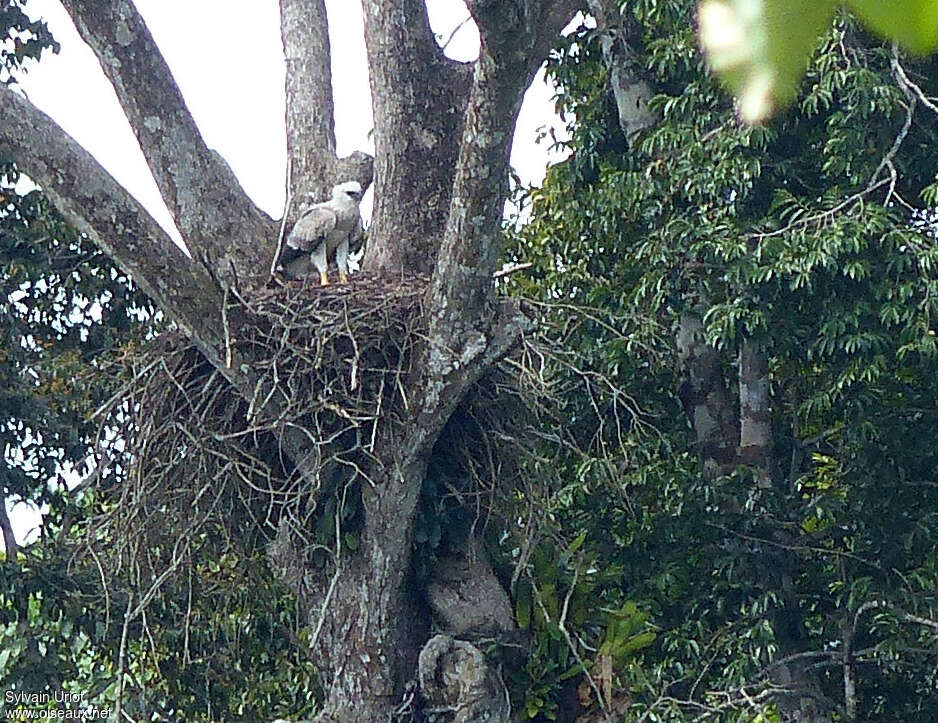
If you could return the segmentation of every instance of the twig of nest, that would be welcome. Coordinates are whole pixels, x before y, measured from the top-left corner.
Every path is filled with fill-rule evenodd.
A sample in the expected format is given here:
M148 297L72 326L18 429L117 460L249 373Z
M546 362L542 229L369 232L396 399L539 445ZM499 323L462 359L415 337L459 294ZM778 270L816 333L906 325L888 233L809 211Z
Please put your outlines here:
M114 546L106 552L118 560L110 565L143 580L165 582L167 571L184 571L186 560L207 555L216 559L232 547L264 546L286 521L301 552L322 549L334 557L339 550L317 536L317 528L327 516L319 503L325 493L334 495L335 531L352 484L367 484L377 461L374 457L376 435L406 418L406 381L413 371L414 350L426 337L424 306L427 277L390 278L359 274L349 284L326 286L298 281L275 284L250 299L226 298L226 344L251 362L257 390L248 400L180 333L168 332L130 359L130 377L124 390L103 413L110 433L124 440L124 462L132 468L121 486L108 493ZM547 372L551 351L526 339L519 350L475 384L444 430L438 449L459 468L455 478L440 487L450 503L473 511L477 524L484 525L496 500L516 485L543 484L553 466L543 452L543 444L572 444L559 425L544 424L558 408ZM303 431L313 444L320 479L312 481L298 474L278 443L289 424ZM542 493L532 489L524 496L536 506ZM522 534L535 536L536 526ZM277 415L264 413L275 405Z

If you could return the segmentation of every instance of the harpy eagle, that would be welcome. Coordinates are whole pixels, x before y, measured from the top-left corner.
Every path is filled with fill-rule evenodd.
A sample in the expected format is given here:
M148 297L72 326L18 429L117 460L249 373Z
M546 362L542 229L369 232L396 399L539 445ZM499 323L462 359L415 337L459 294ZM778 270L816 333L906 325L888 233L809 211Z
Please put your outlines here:
M348 282L348 254L360 250L363 240L363 228L359 208L363 190L359 182L349 181L335 186L330 201L303 206L300 216L286 240L279 262L288 278L300 278L310 272L310 262L319 272L322 285L328 285L328 261L334 254L340 282Z

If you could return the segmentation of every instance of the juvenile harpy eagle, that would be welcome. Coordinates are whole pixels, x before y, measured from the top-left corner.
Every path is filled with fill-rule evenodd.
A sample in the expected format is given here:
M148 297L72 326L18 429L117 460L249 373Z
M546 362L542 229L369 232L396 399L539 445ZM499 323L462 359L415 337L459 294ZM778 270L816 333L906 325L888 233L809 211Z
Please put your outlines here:
M328 285L328 260L334 253L340 282L348 282L348 254L361 249L363 230L359 207L363 192L361 185L353 180L334 186L330 201L306 205L301 211L301 215L287 238L279 263L287 276L294 278L305 276L310 270L310 262L319 272L322 285Z

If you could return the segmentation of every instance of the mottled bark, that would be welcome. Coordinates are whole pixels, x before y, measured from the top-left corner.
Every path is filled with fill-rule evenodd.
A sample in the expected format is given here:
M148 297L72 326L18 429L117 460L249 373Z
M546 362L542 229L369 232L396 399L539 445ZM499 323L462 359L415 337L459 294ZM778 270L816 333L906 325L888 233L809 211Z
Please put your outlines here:
M507 192L507 172L514 125L525 90L529 85L548 47L542 47L544 36L554 39L561 28L544 27L544 8L528 7L529 3L504 2L495 4L469 3L469 8L481 32L482 46L475 68L464 128L459 148L459 157L440 260L434 274L432 292L434 315L431 322L431 338L441 346L462 350L478 339L479 325L493 288L492 279L499 251L500 221Z
M741 462L755 468L757 483L764 488L772 486L773 458L773 441L771 425L770 386L768 359L765 353L751 339L744 339L740 347L739 360L740 436L739 456Z
M159 189L191 253L203 263L208 271L224 283L248 286L264 283L271 249L272 221L252 203L221 156L207 148L174 80L149 31L130 0L64 0L63 4L71 16L81 36L94 52L113 87L135 134Z
M437 627L449 634L461 637L497 636L512 632L516 629L512 605L508 595L495 576L481 541L473 536L457 551L438 560L427 588L427 599L434 616Z
M430 330L427 364L430 390L451 386L453 376L458 381L466 365L483 356L487 348L517 322L510 317L490 314L493 289L492 277L498 258L503 207L507 194L507 172L514 126L524 93L551 45L575 11L575 3L516 0L512 2L467 2L481 35L481 51L475 66L441 254L433 276L429 298Z
M379 457L383 465L374 487L366 486L363 495L370 529L362 534L363 547L357 554L342 554L331 577L323 581L310 578L308 562L294 546L299 537L295 531L282 526L271 552L272 560L308 611L310 628L320 632L313 650L329 695L323 712L316 720L355 723L383 720L399 704L405 681L414 675L419 650L429 635L430 618L425 604L415 592L409 574L413 518L426 470L426 453L414 454L397 434L386 430ZM391 517L395 520L394 526L376 531L372 528ZM408 435L408 430L396 426L396 433Z
M336 151L336 142L334 126L334 105L331 68L331 54L325 0L280 0L281 31L286 67L286 107L287 153L292 165L291 190L293 196L313 190L322 191L317 185L327 175Z
M502 678L488 664L482 652L470 643L454 639L448 635L436 635L422 650L419 661L419 678L421 690L431 710L452 712L452 723L509 723L511 710L510 700Z
M637 61L637 54L632 46L637 42L637 33L620 11L620 3L616 0L588 0L589 10L597 22L604 59L609 72L610 87L616 102L619 126L627 139L637 132L652 126L657 120L648 107L648 102L654 93L644 74L644 70Z
M4 549L7 562L16 562L18 558L19 549L6 509L6 500L0 497L0 531L2 535L4 543Z
M286 64L286 129L290 176L288 180L289 196L294 200L287 212L287 227L293 224L299 211L300 201L311 195L318 200L328 199L333 185L355 179L366 189L373 181L373 158L361 151L340 160L336 155L336 141L334 125L334 104L331 65L331 53L325 0L280 0L282 39Z
M718 351L706 343L699 315L687 311L680 319L676 342L684 380L679 393L695 433L697 451L700 456L705 477L711 479L729 472L737 465L737 447L739 440L736 406L732 399Z
M446 59L433 36L423 0L364 0L363 7L375 127L375 202L371 230L372 241L365 267L397 273L407 270L429 273L434 267L448 213L472 71L471 66Z

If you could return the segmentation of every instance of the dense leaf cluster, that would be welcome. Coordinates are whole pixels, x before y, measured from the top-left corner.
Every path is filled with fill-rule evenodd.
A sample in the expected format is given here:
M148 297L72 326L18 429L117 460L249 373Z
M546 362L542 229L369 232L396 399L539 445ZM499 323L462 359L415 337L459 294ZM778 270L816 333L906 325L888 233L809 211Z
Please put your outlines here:
M602 684L601 650L614 611L631 602L647 613L657 639L640 651L622 645L614 667L618 696L629 700L627 720L749 720L778 714L770 698L760 697L778 659L798 651L835 715L844 716L844 646L857 672L857 709L864 720L925 720L937 716L938 533L935 436L938 432L936 330L936 238L930 221L938 163L938 117L919 101L915 87L934 97L937 69L932 62L905 60L868 38L849 17L840 17L808 71L799 103L765 128L741 125L732 103L707 72L696 46L692 3L646 0L622 5L642 30L641 62L657 91L651 105L661 122L627 142L618 130L596 32L583 26L549 65L562 90L557 107L571 122L570 160L551 169L544 187L529 193L531 222L514 236L516 259L537 263L522 291L555 303L561 316L577 305L604 312L609 324L584 324L563 341L579 350L582 364L626 388L641 412L617 458L596 459L580 454L565 457L567 486L551 500L556 533L569 541L585 533L586 541L560 571L560 602L573 586L588 596L584 621L566 620L579 634L576 646ZM710 345L721 352L724 383L736 393L739 345L746 338L769 355L774 462L770 489L758 486L747 468L706 482L679 394L684 372L674 343L681 317L700 315ZM556 718L564 679L575 666L568 645L548 624L532 662L528 717ZM601 401L572 397L563 413L587 435L602 419Z
M58 47L44 21L32 21L24 11L26 0L1 0L0 5L0 82L7 84L14 82L16 73L23 70L25 64L30 60L36 60L42 55L43 51L50 48L57 52Z

